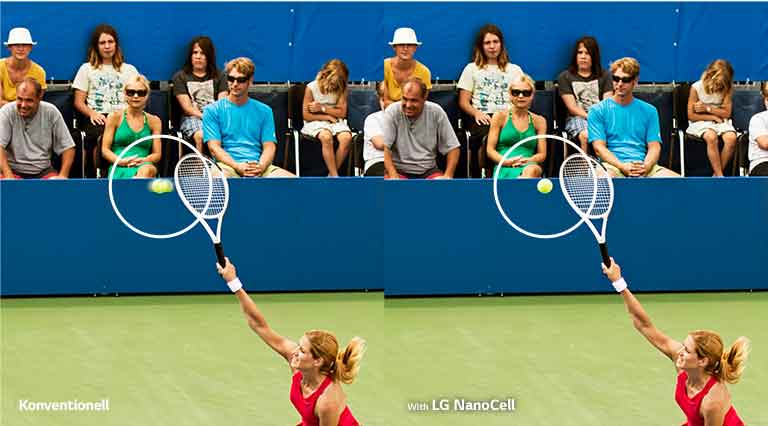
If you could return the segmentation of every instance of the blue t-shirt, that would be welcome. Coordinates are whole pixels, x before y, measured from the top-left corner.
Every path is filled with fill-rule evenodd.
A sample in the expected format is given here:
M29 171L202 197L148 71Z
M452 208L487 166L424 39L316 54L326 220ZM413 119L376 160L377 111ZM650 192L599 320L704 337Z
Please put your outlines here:
M203 111L203 138L206 144L211 140L216 140L220 141L224 150L237 162L258 161L261 155L263 143L268 142L276 143L274 119L272 110L269 106L250 98L246 104L239 106L225 98L207 106Z
M591 107L588 112L588 136L590 144L597 140L602 140L606 142L606 147L622 162L643 161L647 152L647 144L651 142L661 143L659 119L657 109L653 106L635 97L630 104L623 106L610 98Z

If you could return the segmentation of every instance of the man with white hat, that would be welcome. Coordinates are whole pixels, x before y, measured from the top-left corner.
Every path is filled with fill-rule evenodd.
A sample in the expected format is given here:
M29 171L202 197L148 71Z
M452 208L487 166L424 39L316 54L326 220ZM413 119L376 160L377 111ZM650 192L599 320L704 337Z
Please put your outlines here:
M45 83L46 75L44 69L39 65L29 59L29 55L32 49L32 46L38 44L32 40L30 32L27 28L18 27L10 30L8 38L4 43L10 52L10 56L0 60L0 106L13 101L16 99L16 86L27 77L32 77L40 83L43 90L47 88Z
M384 80L387 85L387 93L391 101L397 101L401 99L402 95L401 87L406 80L411 77L417 77L423 81L426 85L429 91L431 88L431 74L429 69L418 61L414 59L414 54L417 49L422 43L418 41L415 31L410 28L398 28L395 32L392 41L388 43L394 49L395 57L384 59Z

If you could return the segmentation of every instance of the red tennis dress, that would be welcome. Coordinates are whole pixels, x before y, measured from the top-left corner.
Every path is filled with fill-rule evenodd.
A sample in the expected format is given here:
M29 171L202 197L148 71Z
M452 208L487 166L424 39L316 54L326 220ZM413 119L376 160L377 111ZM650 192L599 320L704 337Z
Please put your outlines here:
M681 370L677 378L677 383L675 393L675 399L678 404L686 416L687 422L682 426L704 426L704 420L700 413L701 404L703 399L711 389L717 382L714 377L710 377L703 389L692 398L688 397L686 389L687 373ZM743 426L744 424L737 414L732 405L727 412L724 419L723 426Z
M327 376L316 390L312 394L305 398L302 394L301 387L302 373L298 371L293 376L290 391L290 400L300 414L302 421L299 425L304 426L319 426L319 420L315 413L315 407L318 399L327 387L332 383L332 379ZM340 416L338 426L359 426L359 424L346 405Z

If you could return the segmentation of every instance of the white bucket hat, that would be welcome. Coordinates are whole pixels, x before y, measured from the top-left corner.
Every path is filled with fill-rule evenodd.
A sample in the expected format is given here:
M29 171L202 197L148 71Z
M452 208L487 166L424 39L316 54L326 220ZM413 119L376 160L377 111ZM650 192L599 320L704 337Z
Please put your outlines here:
M393 40L387 44L391 45L391 46L403 44L408 44L421 45L422 43L418 41L416 35L415 31L411 28L404 27L402 28L398 28L394 33Z
M19 44L26 45L36 45L37 43L33 41L31 35L30 31L26 28L21 27L17 27L10 30L7 42L2 43L7 46Z

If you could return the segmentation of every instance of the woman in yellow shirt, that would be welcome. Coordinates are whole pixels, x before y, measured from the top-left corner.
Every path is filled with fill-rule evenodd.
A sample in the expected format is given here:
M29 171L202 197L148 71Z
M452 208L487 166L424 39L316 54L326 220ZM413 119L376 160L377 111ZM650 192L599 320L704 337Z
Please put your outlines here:
M414 30L410 28L399 28L394 33L393 40L389 43L393 48L396 56L384 59L384 80L387 86L387 93L389 98L393 101L398 101L402 98L401 84L412 76L420 78L426 85L427 89L431 89L431 74L429 69L418 61L414 59L414 54L418 47L422 43L418 41Z
M18 27L10 30L8 40L3 43L7 47L10 52L10 56L0 60L0 106L16 100L16 86L27 77L31 77L38 81L41 85L44 91L47 87L45 82L46 76L44 69L39 65L29 59L29 55L33 46L38 43L33 41L30 32L27 28Z

